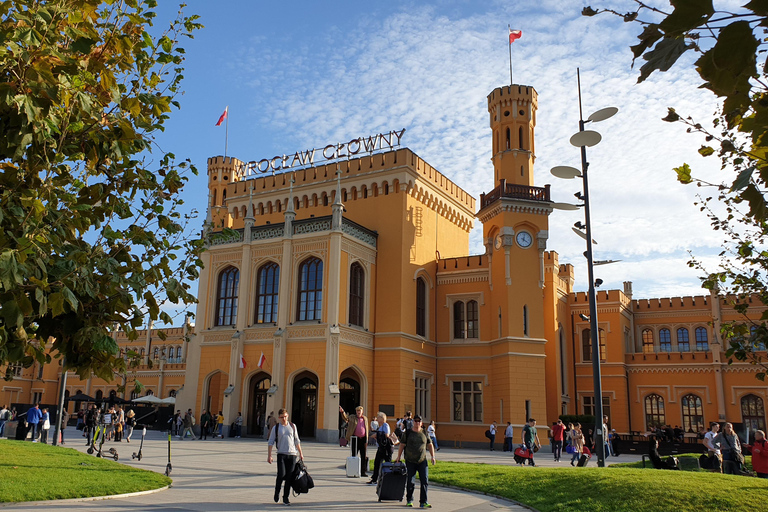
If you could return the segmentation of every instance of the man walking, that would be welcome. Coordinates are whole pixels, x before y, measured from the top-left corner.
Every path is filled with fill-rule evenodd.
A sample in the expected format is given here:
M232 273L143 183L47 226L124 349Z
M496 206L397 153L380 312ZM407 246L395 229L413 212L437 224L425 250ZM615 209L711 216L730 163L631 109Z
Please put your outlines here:
M194 433L192 427L194 424L194 417L192 413L192 409L189 409L185 415L183 419L183 431L179 438L183 440L186 436L187 432L191 435L193 440L198 440Z
M561 419L557 419L559 420L554 424L552 428L553 450L554 461L559 463L561 456L562 448L564 437L565 427Z
M0 410L0 438L4 437L5 424L10 418L10 412L4 404Z
M495 450L494 446L496 434L497 432L497 422L493 421L489 428L490 452Z
M415 477L418 472L420 483L420 508L432 508L427 500L428 478L428 466L425 453L429 451L433 466L436 461L434 447L422 424L422 419L420 415L416 415L413 419L413 428L404 432L399 447L396 461L399 462L404 452L407 471L406 496L406 507L413 507L413 496L415 488Z
M38 427L41 419L43 415L39 408L39 404L36 403L32 408L27 411L26 416L26 420L30 427L31 433L31 438L34 443L38 442L37 438L39 431Z
M534 457L535 450L541 445L537 434L536 423L536 419L530 418L527 425L523 426L523 442L528 450L530 451L531 456L528 463L532 466L535 466Z
M290 505L289 499L295 466L297 461L297 456L303 461L303 453L301 449L299 437L294 424L288 421L289 416L286 409L281 408L278 412L279 423L270 431L268 442L268 455L267 462L272 465L273 459L272 454L273 446L277 443L277 473L274 497L275 502L279 502L281 483L285 481L283 500L284 505Z

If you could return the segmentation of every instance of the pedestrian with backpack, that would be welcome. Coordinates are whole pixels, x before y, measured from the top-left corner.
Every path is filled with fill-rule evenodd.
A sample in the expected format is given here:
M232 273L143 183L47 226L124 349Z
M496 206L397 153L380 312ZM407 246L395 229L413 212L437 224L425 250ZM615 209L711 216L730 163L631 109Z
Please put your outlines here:
M278 502L280 498L280 488L284 480L283 504L290 505L289 498L296 464L299 459L303 461L303 453L300 444L300 440L294 424L289 422L289 416L286 409L281 408L278 412L278 424L271 430L268 441L268 453L267 462L272 465L273 459L272 454L273 446L277 445L277 473L274 496L274 502Z

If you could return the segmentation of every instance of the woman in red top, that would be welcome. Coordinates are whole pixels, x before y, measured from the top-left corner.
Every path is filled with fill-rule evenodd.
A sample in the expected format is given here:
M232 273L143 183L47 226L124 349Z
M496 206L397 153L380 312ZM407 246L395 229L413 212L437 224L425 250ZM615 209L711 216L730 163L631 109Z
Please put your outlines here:
M752 465L754 470L759 478L764 478L768 479L768 443L766 440L765 433L761 430L757 430L755 433L755 441L752 447Z

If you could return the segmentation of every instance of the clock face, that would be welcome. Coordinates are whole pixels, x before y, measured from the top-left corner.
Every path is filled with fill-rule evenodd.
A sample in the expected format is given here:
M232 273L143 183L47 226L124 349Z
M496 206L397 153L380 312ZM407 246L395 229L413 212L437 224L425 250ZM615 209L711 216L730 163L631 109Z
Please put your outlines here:
M497 250L501 249L502 245L502 239L501 235L497 235L495 238L494 243L494 245Z
M527 248L531 246L532 242L532 236L529 232L521 231L516 235L516 240L519 246L523 248Z

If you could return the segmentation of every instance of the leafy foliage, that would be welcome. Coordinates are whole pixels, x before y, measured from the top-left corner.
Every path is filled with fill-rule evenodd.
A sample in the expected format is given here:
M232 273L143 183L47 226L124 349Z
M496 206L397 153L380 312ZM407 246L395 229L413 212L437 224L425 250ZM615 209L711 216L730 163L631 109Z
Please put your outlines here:
M765 194L768 182L768 59L758 68L758 59L765 56L768 31L768 0L751 0L737 12L717 11L712 0L670 0L671 13L636 0L636 11L623 14L610 9L598 10L587 7L581 13L587 17L607 12L642 25L638 44L631 47L634 61L642 56L644 62L637 82L642 82L655 71L667 71L687 50L700 54L694 66L703 82L699 85L710 90L720 99L720 110L714 121L714 130L707 129L690 117L682 117L671 107L664 121L685 123L688 132L702 134L707 142L698 152L705 157L717 154L723 170L729 173L722 183L711 183L695 178L689 165L684 164L674 169L680 182L716 190L713 196L700 198L697 204L709 216L713 229L722 231L725 237L719 270L708 271L694 258L689 264L704 271L703 286L709 289L721 289L728 294L728 299L744 317L744 321L723 323L720 334L731 344L725 355L760 366L757 378L764 380L768 371L768 361L763 354L768 338L768 311L762 313L758 322L747 315L750 302L757 298L762 306L768 305L768 253L765 249L768 235L768 207ZM640 14L651 16L653 21L640 20Z
M156 0L17 0L0 2L0 131L5 135L0 140L0 365L45 363L62 356L67 368L84 377L94 374L111 381L113 372L126 369L112 333L120 326L132 340L147 318L171 322L169 315L161 309L163 295L172 303L193 304L188 281L197 277L201 244L189 236L187 228L195 213L183 213L180 193L194 167L188 162L175 162L175 155L158 150L154 136L178 105L184 51L178 43L201 27L196 16L184 16L182 10L159 37L151 37Z

